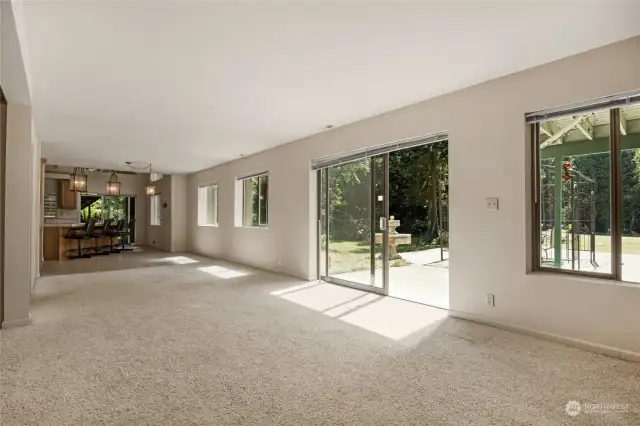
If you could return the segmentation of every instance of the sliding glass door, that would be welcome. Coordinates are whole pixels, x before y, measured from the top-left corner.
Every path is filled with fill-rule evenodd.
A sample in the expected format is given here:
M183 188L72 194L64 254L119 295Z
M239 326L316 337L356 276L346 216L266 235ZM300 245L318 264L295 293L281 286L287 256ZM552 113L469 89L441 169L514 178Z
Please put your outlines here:
M81 207L80 212L81 218L81 222L85 223L92 219L101 224L106 219L112 219L115 223L119 220L124 219L127 224L131 222L135 218L136 212L135 204L136 196L106 196L94 194L83 193L81 196ZM131 242L135 241L135 235L131 235Z
M380 252L383 247L379 230L380 222L378 217L381 213L378 200L383 200L384 183L383 181L384 165L382 156L358 160L322 169L319 173L322 191L320 196L321 256L321 275L338 282L383 289L383 264Z
M318 253L319 277L324 280L448 309L448 144L445 140L432 143L415 144L405 149L396 149L343 162L338 159L332 164L318 169L318 221L319 249Z

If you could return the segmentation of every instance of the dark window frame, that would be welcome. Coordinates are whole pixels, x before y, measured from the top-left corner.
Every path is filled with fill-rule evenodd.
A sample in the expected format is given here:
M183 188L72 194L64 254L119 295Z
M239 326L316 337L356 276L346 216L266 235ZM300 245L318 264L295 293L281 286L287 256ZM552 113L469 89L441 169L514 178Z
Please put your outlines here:
M622 231L621 227L622 219L622 176L620 138L620 110L618 106L610 108L603 108L595 103L592 111L608 109L610 122L609 127L610 176L611 224L611 273L604 273L565 269L543 266L541 262L541 230L540 163L540 123L547 120L539 118L530 121L529 127L531 146L531 172L530 199L532 212L530 216L531 236L531 273L540 272L571 276L576 276L609 280L622 281ZM565 115L570 115L568 110ZM528 117L534 114L527 114Z

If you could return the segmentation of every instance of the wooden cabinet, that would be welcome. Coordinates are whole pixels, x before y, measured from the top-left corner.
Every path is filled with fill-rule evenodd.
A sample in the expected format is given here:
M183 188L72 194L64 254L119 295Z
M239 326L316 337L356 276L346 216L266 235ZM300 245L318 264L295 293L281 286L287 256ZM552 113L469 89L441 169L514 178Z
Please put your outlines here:
M70 180L60 180L59 183L58 200L59 198L59 208L64 209L68 209L72 210L77 208L77 193L70 190Z

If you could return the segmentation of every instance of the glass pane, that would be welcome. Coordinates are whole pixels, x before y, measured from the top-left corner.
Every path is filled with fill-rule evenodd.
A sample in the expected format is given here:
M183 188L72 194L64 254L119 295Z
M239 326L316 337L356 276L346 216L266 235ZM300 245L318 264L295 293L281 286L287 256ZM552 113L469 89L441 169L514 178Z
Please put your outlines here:
M396 297L443 308L449 308L449 278L448 268L449 264L447 223L448 191L448 142L444 141L393 152L389 154L389 295Z
M640 282L640 104L620 108L620 137L622 180L621 190L622 194L622 221L621 225L622 233L622 280L633 282Z
M103 198L104 219L111 219L115 222L121 219L124 219L126 215L125 206L125 196L107 196Z
M258 187L259 183L258 178L251 178L243 180L244 194L244 203L243 207L244 215L244 220L243 224L246 226L258 226Z
M318 183L320 186L319 199L319 215L318 215L320 231L319 236L320 239L319 244L320 249L319 262L320 276L327 276L327 270L326 254L327 246L327 229L326 225L327 213L327 187L326 183L327 173L327 169L322 169L318 175L320 180Z
M263 226L268 225L268 176L259 176L260 183L259 204L259 224Z
M328 168L329 178L328 188L329 198L329 227L328 232L329 276L361 284L372 285L372 252L371 241L372 223L371 180L370 159L361 160L333 167Z
M386 213L384 207L384 156L377 156L372 159L372 173L374 176L374 195L373 206L374 210L373 219L373 226L375 230L373 244L374 258L373 271L375 286L381 288L383 287L384 274L383 267L383 233L384 231L381 227L381 219L386 217Z
M212 208L212 212L213 218L212 223L216 225L218 224L218 206L219 202L218 195L218 185L214 185L212 191L212 201L213 205Z
M213 225L217 224L216 206L217 200L217 195L216 197L217 189L217 185L211 185L206 187L205 196L203 203L205 207L205 224L209 225Z
M568 116L540 123L540 219L541 265L545 267L607 274L611 274L611 219L609 111L597 111L578 116Z

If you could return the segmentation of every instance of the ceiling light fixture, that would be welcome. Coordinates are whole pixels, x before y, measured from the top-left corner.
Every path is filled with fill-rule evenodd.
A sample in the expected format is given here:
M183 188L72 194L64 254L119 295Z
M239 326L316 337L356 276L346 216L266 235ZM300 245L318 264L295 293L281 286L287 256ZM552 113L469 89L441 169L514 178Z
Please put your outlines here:
M76 167L70 175L70 191L79 192L85 192L87 189L87 176L85 168Z
M149 166L149 181L145 186L145 192L147 196L151 196L156 194L156 188L152 180L151 181L153 175L152 172L152 167L150 163Z
M148 197L156 194L156 187L152 179L153 174L152 171L152 163L139 163L143 166L138 167L133 164L140 162L135 162L127 161L126 164L130 167L136 170L144 170L149 169L149 182L145 186L145 193Z
M106 184L106 191L107 195L114 196L116 196L120 195L120 190L121 184L118 179L116 172L112 172Z

